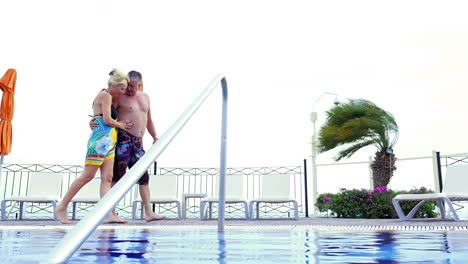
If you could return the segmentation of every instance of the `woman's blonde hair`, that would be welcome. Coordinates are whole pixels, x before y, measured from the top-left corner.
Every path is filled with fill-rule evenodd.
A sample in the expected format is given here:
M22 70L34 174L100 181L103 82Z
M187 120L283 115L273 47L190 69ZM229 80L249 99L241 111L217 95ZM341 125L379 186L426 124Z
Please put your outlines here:
M126 74L121 71L117 69L113 69L109 74L110 78L109 76L108 84L109 86L112 84L120 84L120 83L129 85L128 84L129 80Z

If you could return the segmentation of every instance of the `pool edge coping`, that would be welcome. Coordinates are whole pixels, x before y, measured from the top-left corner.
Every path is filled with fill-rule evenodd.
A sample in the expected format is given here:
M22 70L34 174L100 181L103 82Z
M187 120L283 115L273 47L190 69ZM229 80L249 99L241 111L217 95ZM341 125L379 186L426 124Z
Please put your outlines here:
M298 230L321 231L468 231L468 226L438 226L400 225L396 226L390 225L366 225L286 225L226 225L224 230L248 230L271 231L291 231ZM149 230L178 230L182 231L205 230L217 230L217 225L211 225L206 224L202 225L102 225L97 228L97 230L107 230L111 229L122 230L140 230L144 229ZM57 225L37 226L23 225L1 226L0 224L0 230L70 230L76 225Z

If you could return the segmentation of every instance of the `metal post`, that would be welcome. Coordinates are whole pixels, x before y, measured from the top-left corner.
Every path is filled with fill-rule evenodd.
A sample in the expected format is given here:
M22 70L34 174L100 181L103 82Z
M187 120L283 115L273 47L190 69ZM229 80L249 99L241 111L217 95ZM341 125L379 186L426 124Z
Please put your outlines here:
M434 150L432 153L433 168L434 182L434 188L436 193L440 193L442 190L442 178L441 171L440 156L440 152L438 152Z
M440 156L440 152L436 152L437 169L438 178L439 188L441 193L443 190L443 183L442 178L441 165Z
M312 154L311 158L312 170L312 189L311 198L313 202L314 206L316 200L318 196L317 189L317 175L316 158L317 154L316 143L316 127L317 113L312 111L311 115L311 119L313 124L312 147ZM315 206L312 209L313 215L317 217L318 213Z
M4 163L4 155L0 155L0 187L4 186L2 184L2 171ZM0 197L0 202L4 199L5 195L5 193L3 193L3 197ZM6 187L5 185L5 189L6 191Z
M307 177L307 159L304 159L303 163L304 165L304 179L305 203L305 217L309 217L308 212L308 194ZM315 205L315 201L313 201L314 206Z
M218 232L224 231L225 213L225 189L226 167L226 152L227 130L227 101L228 97L227 84L225 77L221 80L223 101L222 108L222 116L221 139L221 148L220 159L219 196L218 222Z
M2 177L2 173L4 162L4 155L0 155L0 185L1 183Z

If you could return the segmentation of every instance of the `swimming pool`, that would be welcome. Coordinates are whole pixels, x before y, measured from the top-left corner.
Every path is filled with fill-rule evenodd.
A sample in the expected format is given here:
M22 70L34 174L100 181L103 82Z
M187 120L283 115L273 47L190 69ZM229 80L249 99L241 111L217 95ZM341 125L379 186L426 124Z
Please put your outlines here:
M468 232L463 231L326 231L291 229L293 230L241 228L230 228L220 234L214 229L205 228L192 230L186 226L182 228L134 228L102 229L95 231L68 263L447 263L465 263L468 259ZM66 231L59 229L5 229L0 231L0 263L39 263L47 258L49 252L63 236Z

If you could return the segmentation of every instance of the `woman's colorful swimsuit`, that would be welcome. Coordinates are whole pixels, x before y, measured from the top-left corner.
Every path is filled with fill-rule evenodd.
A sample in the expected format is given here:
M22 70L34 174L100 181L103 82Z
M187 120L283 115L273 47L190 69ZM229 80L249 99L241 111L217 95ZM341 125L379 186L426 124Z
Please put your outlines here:
M93 130L91 135L88 141L88 147L85 164L88 165L95 165L99 166L106 160L114 158L115 154L115 146L117 139L117 131L115 128L108 125L104 122L103 118L96 118L95 121L98 126Z

